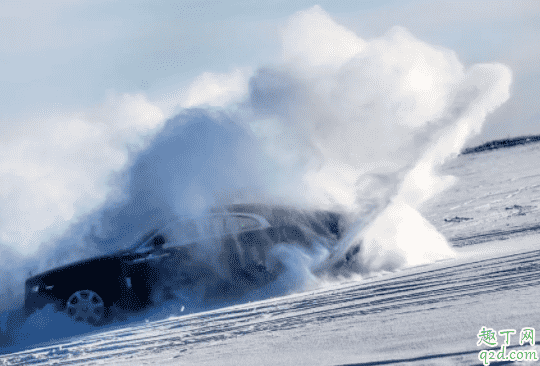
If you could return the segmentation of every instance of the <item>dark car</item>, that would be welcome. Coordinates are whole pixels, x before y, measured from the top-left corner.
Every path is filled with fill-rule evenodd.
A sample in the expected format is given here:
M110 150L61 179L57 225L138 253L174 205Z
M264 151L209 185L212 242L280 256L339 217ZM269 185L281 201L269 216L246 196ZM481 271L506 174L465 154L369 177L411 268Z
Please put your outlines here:
M196 219L188 218L177 218L164 227L150 231L130 248L110 255L89 259L51 270L26 280L25 307L27 314L52 303L58 311L64 311L74 319L98 325L111 317L111 308L136 311L153 304L159 296L167 298L175 289L198 295L208 302L220 297L233 297L253 288L257 288L274 280L283 269L283 264L267 258L272 247L279 243L295 243L308 247L319 237L331 243L339 238L339 215L324 213L307 215L295 210L257 205L234 205Z

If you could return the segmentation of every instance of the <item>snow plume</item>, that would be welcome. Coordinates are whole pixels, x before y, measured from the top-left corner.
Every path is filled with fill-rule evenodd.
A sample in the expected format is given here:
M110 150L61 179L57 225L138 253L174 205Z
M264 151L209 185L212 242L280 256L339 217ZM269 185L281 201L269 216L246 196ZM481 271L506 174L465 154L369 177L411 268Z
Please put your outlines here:
M421 204L452 184L452 177L440 177L436 168L449 157L459 152L469 137L479 132L487 115L508 99L512 72L501 64L475 65L467 69L460 63L454 52L427 44L415 38L406 29L395 27L382 37L366 42L335 22L319 7L315 6L292 17L283 32L284 65L260 69L251 80L250 104L252 116L248 125L262 142L264 150L279 163L282 174L272 189L289 200L324 208L342 208L357 216L357 221L332 255L317 270L343 264L343 255L352 252L357 253L352 260L359 262L350 267L362 272L393 269L408 265L424 263L451 256L452 251L444 238L417 211Z
M247 80L247 75L251 72L248 70L235 69L232 73L226 74L218 74L207 72L204 73L191 83L187 91L187 95L182 104L183 107L188 108L195 106L206 105L223 107L243 98L246 92Z
M148 139L165 120L160 109L149 102L141 95L115 95L111 93L105 103L80 112L45 111L31 117L17 130L7 136L1 145L0 172L2 183L0 194L0 203L3 209L0 215L0 242L14 248L24 254L35 253L39 245L54 235L62 234L73 221L102 205L111 190L111 175L124 169L129 159L129 152L146 147Z

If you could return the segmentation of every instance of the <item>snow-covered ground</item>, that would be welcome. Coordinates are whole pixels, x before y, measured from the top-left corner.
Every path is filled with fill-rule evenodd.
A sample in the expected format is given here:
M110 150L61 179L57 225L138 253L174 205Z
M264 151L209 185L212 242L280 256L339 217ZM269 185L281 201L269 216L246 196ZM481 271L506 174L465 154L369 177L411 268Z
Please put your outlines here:
M513 235L525 235L540 230L540 162L540 143L532 144L484 152L475 154L461 155L450 161L444 166L443 173L458 177L459 181L440 196L425 204L422 214L443 234L457 246L503 238Z
M422 212L456 247L457 258L361 280L333 284L318 290L200 313L140 323L102 332L96 332L39 348L0 357L0 365L54 364L59 365L167 365L186 364L209 365L328 365L345 364L368 365L404 364L433 365L467 365L482 364L478 359L479 351L489 347L477 346L479 330L484 327L496 330L515 329L517 334L512 337L507 350L527 350L532 346L519 346L519 333L522 328L540 328L540 313L536 305L540 302L540 239L538 235L540 190L540 143L512 148L459 156L445 165L443 171L460 179L454 187L424 205ZM498 350L504 337L498 336Z

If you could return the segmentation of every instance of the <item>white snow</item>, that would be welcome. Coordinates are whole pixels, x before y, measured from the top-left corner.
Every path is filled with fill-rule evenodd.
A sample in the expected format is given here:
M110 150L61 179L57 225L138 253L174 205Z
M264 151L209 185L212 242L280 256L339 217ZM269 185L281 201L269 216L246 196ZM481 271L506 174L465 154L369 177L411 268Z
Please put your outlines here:
M540 314L537 305L540 300L540 239L535 230L519 230L538 225L539 175L540 144L524 146L457 157L444 166L444 172L459 177L459 182L447 192L424 205L422 212L444 235L458 245L456 258L427 265L407 268L396 272L359 281L347 281L317 290L202 313L171 317L164 320L146 322L75 338L60 343L0 357L0 365L148 365L196 364L201 365L277 365L384 364L397 363L425 365L461 365L480 364L477 353L486 347L477 347L477 334L483 326L499 330L532 327L540 330ZM475 243L473 236L487 232L496 232L481 243ZM518 345L518 338L516 334L511 340L511 349L523 350L532 348ZM455 217L467 217L473 220L443 221Z

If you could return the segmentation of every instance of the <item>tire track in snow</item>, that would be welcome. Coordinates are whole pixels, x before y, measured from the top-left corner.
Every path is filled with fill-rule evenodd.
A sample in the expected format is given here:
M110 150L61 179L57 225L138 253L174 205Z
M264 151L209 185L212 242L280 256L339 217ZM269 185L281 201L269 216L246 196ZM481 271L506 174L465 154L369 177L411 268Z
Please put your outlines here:
M540 285L540 249L464 263L449 262L440 263L435 267L418 268L360 282L350 282L311 292L226 308L209 312L171 318L78 338L67 343L48 346L0 357L0 365L31 365L50 364L63 365L109 363L122 359L173 351L177 357L181 358L182 353L196 347L207 347L215 342L244 337L260 332L274 332L298 329L310 324L322 324L348 317L360 317L372 314L387 313L399 314L424 311L449 306L455 301L467 298L473 301L485 294L538 286Z

